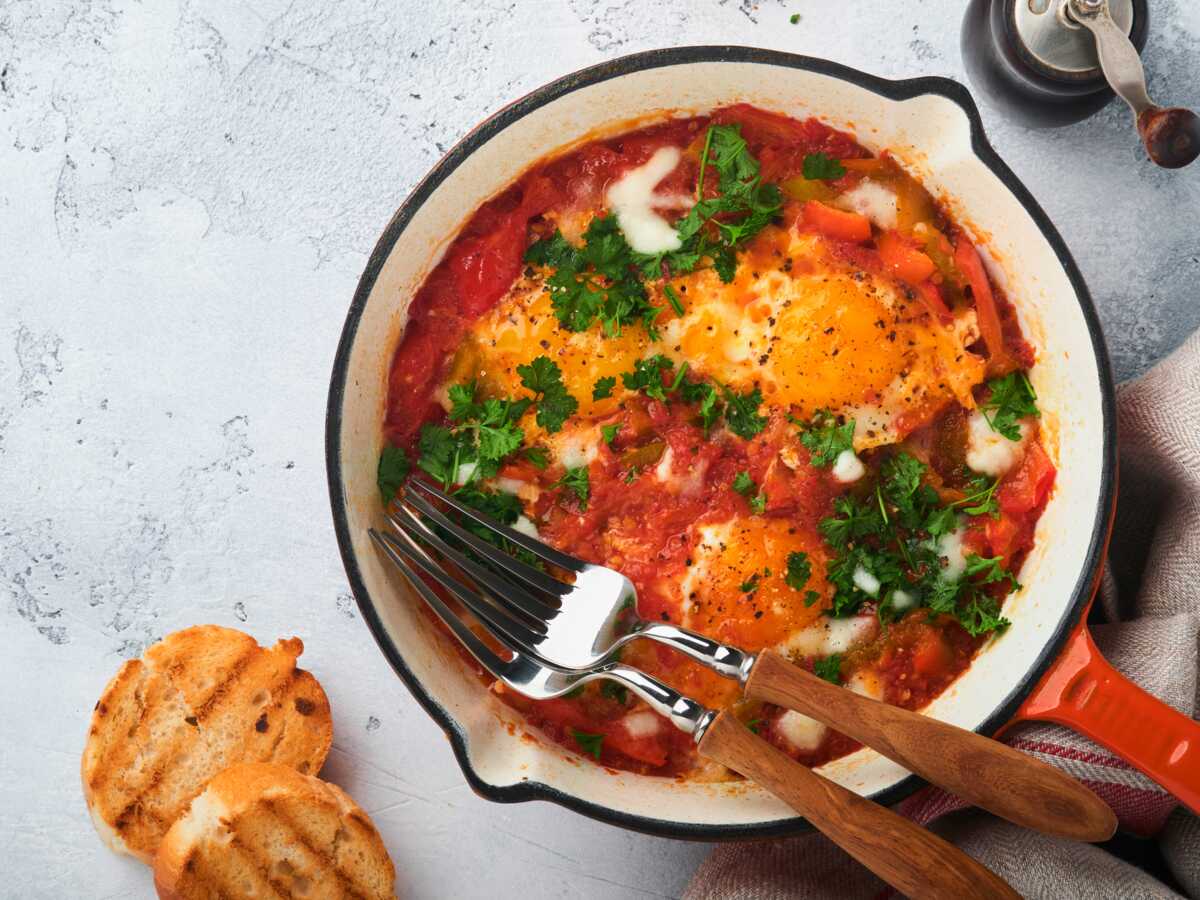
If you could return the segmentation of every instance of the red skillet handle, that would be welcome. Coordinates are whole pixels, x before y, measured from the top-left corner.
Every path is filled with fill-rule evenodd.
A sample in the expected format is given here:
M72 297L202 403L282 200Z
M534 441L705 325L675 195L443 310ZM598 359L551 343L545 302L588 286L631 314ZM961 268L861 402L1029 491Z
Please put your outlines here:
M1200 724L1151 696L1122 675L1101 655L1084 623L1079 623L1056 663L1018 711L1013 721L1024 719L1051 721L1069 727L1119 755L1169 791L1194 812L1200 813Z

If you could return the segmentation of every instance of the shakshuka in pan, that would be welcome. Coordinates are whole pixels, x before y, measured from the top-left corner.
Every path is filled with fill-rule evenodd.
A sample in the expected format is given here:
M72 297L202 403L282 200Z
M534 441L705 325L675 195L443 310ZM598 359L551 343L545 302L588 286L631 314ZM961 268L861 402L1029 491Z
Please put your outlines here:
M622 571L638 587L637 613L693 629L750 651L771 647L831 682L902 707L920 708L953 683L983 644L1008 626L1003 610L1057 475L1040 429L1037 399L1026 373L1038 356L969 236L887 151L873 156L848 133L742 104L594 140L533 164L514 184L474 212L414 298L392 365L379 482L386 501L413 472L456 492L459 499L572 555ZM737 777L697 757L692 741L619 685L597 681L557 700L535 703L493 684L493 690L546 736L609 767L709 781ZM751 728L802 762L817 765L857 749L853 741L798 713L742 700L737 686L660 644L627 645L622 658L711 707L730 708Z

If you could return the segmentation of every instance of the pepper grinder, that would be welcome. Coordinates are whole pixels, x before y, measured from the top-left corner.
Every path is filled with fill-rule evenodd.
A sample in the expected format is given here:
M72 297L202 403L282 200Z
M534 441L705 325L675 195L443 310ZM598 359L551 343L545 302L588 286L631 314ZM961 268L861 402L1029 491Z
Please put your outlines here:
M1149 99L1139 52L1145 46L1149 17L1146 0L970 0L962 28L962 47L965 66L975 88L1014 119L1033 126L1052 127L1079 121L1096 112L1118 94L1133 110L1135 125L1151 160L1162 167L1177 168L1188 164L1200 154L1200 119L1188 109L1159 107Z

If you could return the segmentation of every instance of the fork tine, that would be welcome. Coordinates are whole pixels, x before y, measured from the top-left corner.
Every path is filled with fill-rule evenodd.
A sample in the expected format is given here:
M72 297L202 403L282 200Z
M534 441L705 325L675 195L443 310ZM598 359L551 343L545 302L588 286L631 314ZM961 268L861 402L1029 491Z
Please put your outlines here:
M468 546L487 562L503 569L532 587L560 598L570 592L572 587L518 560L454 522L430 503L426 498L411 492L406 492L404 500ZM476 514L472 518L508 539L510 534L527 537ZM451 503L452 507L466 514L467 508L457 503Z
M388 519L395 527L421 542L434 548L438 553L471 576L478 586L486 590L491 600L511 612L516 612L531 618L530 626L540 634L546 634L546 621L558 615L558 610L537 599L518 585L476 562L452 547L408 509L398 504L387 513Z
M583 561L559 551L540 541L498 522L463 504L438 488L419 478L412 478L409 484L441 500L457 512L468 517L500 534L508 540L554 566L576 573L582 572L586 565Z
M427 574L453 595L479 619L496 631L500 632L514 648L532 653L532 648L541 642L543 636L536 633L468 588L444 570L412 537L402 531L400 535L404 541L389 541L392 547L409 561Z
M371 528L368 534L401 571L416 591L482 666L495 677L504 680L508 664L492 651L437 595L413 569L392 544L399 544L389 536L383 535Z

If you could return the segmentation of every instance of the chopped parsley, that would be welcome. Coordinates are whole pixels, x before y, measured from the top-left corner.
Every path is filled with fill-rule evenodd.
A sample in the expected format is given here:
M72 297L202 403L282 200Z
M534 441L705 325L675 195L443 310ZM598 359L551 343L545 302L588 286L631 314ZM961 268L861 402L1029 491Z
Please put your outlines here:
M809 422L792 419L798 425L801 443L809 450L812 464L818 467L831 467L841 453L847 450L853 450L853 441L855 430L855 420L849 420L841 425L829 409L817 410Z
M1004 569L999 558L969 557L964 573L956 578L946 577L937 539L958 527L958 504L942 505L936 491L925 481L926 466L910 454L900 452L888 457L879 468L878 480L869 494L842 495L834 500L834 515L819 522L820 532L835 553L825 572L834 591L830 616L847 616L856 613L864 603L874 603L877 615L884 623L896 617L895 596L901 591L932 612L953 615L970 634L977 635L1006 628L1009 621L1000 615L1000 598L1019 586L1011 573ZM879 589L868 593L860 586L864 572L879 582Z
M742 582L739 588L743 593L752 593L757 591L762 577L760 573L756 572L749 578Z
M602 436L605 443L611 445L617 434L621 430L622 424L618 422L601 427Z
M789 16L789 23L793 25L798 24L801 20L801 16L799 13L795 13Z
M522 507L519 499L516 495L475 486L465 486L454 492L455 499L506 525L514 525L522 513ZM545 568L540 560L530 552L513 544L488 527L481 524L467 516L453 515L457 522L477 536L521 560L540 569Z
M616 215L593 217L584 235L584 246L577 249L558 232L531 245L525 253L525 262L555 270L545 281L555 315L564 329L575 332L587 331L598 320L609 337L619 335L624 325L640 321L653 339L658 339L654 321L661 310L651 304L644 286L634 269L635 255L619 229Z
M792 552L787 556L785 581L788 586L798 591L804 589L811 577L812 571L810 561L806 552Z
M663 375L673 372L674 364L670 359L660 354L649 358L636 360L634 371L621 374L622 382L627 389L645 393L650 398L666 402L668 389L663 382Z
M528 447L524 451L524 455L527 460L539 470L545 470L549 464L549 456L548 452L544 447Z
M389 445L384 448L380 456L377 472L377 484L385 504L390 502L403 484L411 468L409 460L406 454L402 449Z
M765 417L758 415L758 409L762 402L762 395L760 389L756 387L747 394L739 394L727 388L722 388L726 404L724 412L726 424L733 433L748 440L752 438L763 430L767 422Z
M570 729L570 733L578 746L583 752L592 755L595 759L599 760L601 756L601 752L604 736L601 734L597 734L585 732L575 729Z
M675 312L677 316L682 317L685 315L685 310L679 297L671 285L664 283L663 290L665 295L670 305Z
M841 671L842 655L836 653L822 659L815 660L813 664L813 673L823 679L836 685L841 685Z
M563 476L551 486L563 488L573 493L578 501L581 510L586 512L590 495L589 468L585 465L574 468L567 468Z
M418 440L419 466L448 489L461 480L465 484L494 477L504 460L521 447L524 434L516 423L534 401L527 398L518 400L490 398L478 402L474 383L466 385L452 385L449 390L451 405L449 426L430 424L423 426Z
M992 429L1012 441L1021 440L1019 419L1029 416L1041 416L1036 404L1037 396L1031 383L1023 372L1014 372L1001 378L987 382L989 397L979 405L980 411Z
M684 381L681 386L681 395L685 402L698 404L698 413L703 427L706 432L710 430L725 409L720 402L716 387L709 381Z
M814 180L831 180L839 178L846 174L846 170L839 160L831 158L821 152L805 155L802 165L802 174L805 179Z
M596 401L611 397L614 388L616 384L616 378L612 376L607 376L599 378L594 384L592 395L593 400Z
M983 515L990 515L994 518L999 518L999 506L994 494L999 484L999 478L992 478L982 475L971 475L968 480L968 490L966 496L952 504L952 507L961 508L964 513L974 516Z
M578 410L578 401L570 395L563 383L561 370L555 362L543 355L532 360L530 364L517 366L516 370L524 387L534 393L537 406L536 421L550 433L557 433L569 417Z
M747 471L739 471L732 484L733 490L746 498L751 510L755 514L761 515L765 509L767 497L764 493L758 491L757 486Z
M746 724L747 728L754 734L758 735L765 720L761 718L755 718L750 720Z
M676 223L676 232L681 243L678 249L664 253L639 256L639 264L647 277L654 278L692 272L707 258L723 282L732 282L736 268L734 249L747 241L775 219L782 207L782 195L775 185L762 183L758 160L751 154L737 124L708 126L700 162L696 202L685 216ZM703 198L704 178L711 168L717 175L719 196Z

